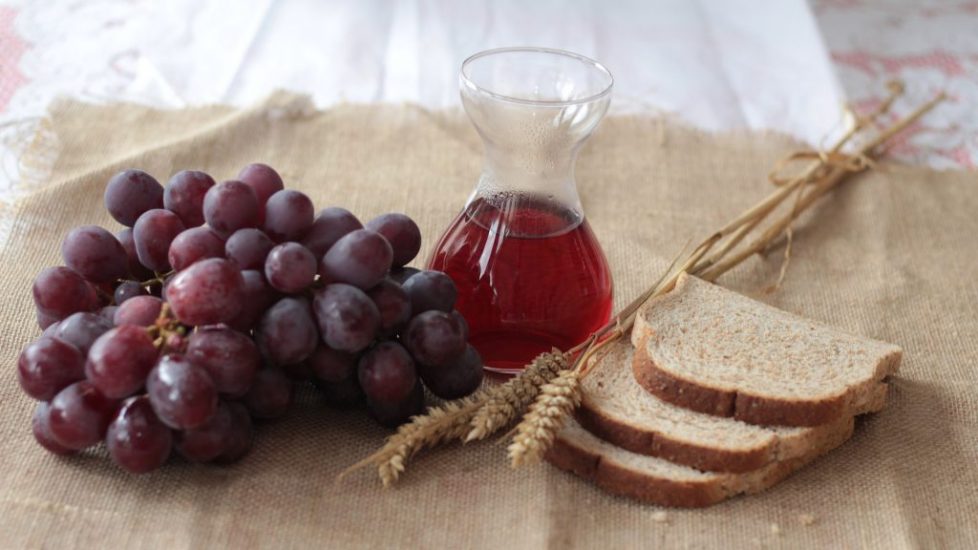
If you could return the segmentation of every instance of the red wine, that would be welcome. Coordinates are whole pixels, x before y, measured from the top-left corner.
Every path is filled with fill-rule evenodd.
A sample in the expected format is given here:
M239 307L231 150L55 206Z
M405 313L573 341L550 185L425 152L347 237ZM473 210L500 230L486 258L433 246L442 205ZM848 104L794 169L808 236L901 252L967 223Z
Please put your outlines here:
M511 195L501 195L473 200L446 230L429 263L429 268L446 272L458 286L457 308L470 324L470 341L480 353L488 370L500 372L517 372L537 355L554 347L565 350L582 341L609 320L612 306L612 283L606 260L587 221L573 210L546 199Z

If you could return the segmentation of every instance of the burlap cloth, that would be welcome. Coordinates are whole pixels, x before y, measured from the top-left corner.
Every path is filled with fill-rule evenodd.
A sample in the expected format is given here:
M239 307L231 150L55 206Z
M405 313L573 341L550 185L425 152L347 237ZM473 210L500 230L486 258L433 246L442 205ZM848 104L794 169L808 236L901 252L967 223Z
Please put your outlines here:
M343 107L316 113L303 98L280 94L254 109L209 108L163 112L140 107L57 103L31 154L58 153L47 187L2 211L2 358L7 370L0 381L0 547L124 547L135 546L520 548L525 547L710 547L927 548L978 547L978 391L975 387L978 331L978 184L975 173L943 173L884 165L877 173L851 181L822 203L795 233L794 256L782 291L762 297L773 304L860 334L901 344L907 353L887 410L861 422L852 441L769 491L696 511L662 510L613 496L547 465L513 471L506 465L504 448L487 442L437 451L420 457L397 488L384 491L371 471L334 483L335 474L376 447L386 433L361 414L330 411L309 391L286 419L261 425L253 452L234 467L199 466L174 459L157 473L136 478L113 467L102 450L68 458L53 457L36 445L29 431L33 403L17 386L14 366L18 351L37 334L30 294L31 279L43 267L60 263L59 244L69 227L93 223L116 228L101 204L106 178L124 167L140 167L164 179L181 168L197 168L228 179L245 163L258 160L277 166L290 186L310 194L318 206L344 205L365 219L390 210L405 211L421 224L427 251L470 193L481 163L481 144L462 116L430 113L414 107ZM785 139L761 135L709 135L653 119L609 118L580 157L578 175L583 203L612 265L619 307L657 276L687 239L701 237L770 191L764 177L772 163L794 145ZM728 286L754 294L776 278L780 255L752 259L722 280Z

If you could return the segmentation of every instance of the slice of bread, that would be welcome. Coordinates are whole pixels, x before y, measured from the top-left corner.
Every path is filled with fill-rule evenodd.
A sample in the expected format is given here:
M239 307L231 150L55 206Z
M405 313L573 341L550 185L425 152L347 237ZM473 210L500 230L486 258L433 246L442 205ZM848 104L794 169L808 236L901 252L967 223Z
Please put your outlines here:
M647 390L661 399L685 408L717 416L732 417L752 424L794 426L818 426L865 411L876 398L880 381L898 368L903 351L897 346L848 334L777 309L694 277L683 275L673 291L650 301L639 314L631 337L637 348L633 365L634 378Z
M633 349L628 342L620 341L609 345L609 351L596 362L582 382L582 403L576 413L577 420L585 429L602 439L632 452L663 458L672 462L703 470L729 472L746 472L759 469L771 463L809 454L814 442L823 440L828 433L837 433L846 429L837 424L852 425L852 417L846 417L818 427L772 427L751 425L731 418L724 418L696 412L670 404L652 395L637 384L632 374ZM873 398L861 412L877 411L884 406L887 385L877 382Z
M839 446L852 435L853 422L835 424L836 428L822 434L803 455L772 463L760 469L745 473L704 472L657 458L630 452L598 438L584 429L572 418L558 435L546 456L547 460L560 469L572 472L612 493L666 506L687 507L707 506L743 493L755 493L772 486L817 457Z

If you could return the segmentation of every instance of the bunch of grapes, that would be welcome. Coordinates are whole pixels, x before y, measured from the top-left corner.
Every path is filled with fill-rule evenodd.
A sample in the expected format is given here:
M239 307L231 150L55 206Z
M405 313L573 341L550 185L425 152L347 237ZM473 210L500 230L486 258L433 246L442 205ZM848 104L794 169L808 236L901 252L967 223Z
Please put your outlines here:
M253 420L278 418L289 410L297 383L314 382L331 406L366 407L378 423L393 427L424 410L425 388L436 396L450 400L472 393L482 381L482 359L469 343L467 321L454 309L457 289L446 274L407 267L422 246L418 226L404 214L385 214L363 225L351 212L333 206L315 215L312 201L301 192L285 189L278 173L264 164L246 166L235 180L217 183L204 172L182 171L173 176L165 188L146 172L128 169L109 180L104 197L106 209L124 228L115 235L97 225L73 228L60 248L66 265L43 270L32 284L41 336L22 351L17 364L22 390L38 401L31 424L38 443L55 454L72 454L104 441L112 461L133 474L158 469L174 451L191 461L227 463L242 457L251 448Z

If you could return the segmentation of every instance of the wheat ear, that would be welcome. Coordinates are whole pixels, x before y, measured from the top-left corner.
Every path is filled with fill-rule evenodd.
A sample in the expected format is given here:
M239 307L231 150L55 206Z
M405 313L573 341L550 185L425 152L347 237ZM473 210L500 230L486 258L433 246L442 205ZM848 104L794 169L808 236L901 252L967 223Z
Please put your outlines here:
M542 387L539 395L517 427L515 435L507 450L513 467L539 462L564 424L567 418L580 403L581 399L580 379L581 373L577 370L564 370L555 378Z
M522 415L526 408L536 399L542 386L557 376L560 371L568 368L569 356L555 348L551 352L543 353L536 357L522 373L503 384L494 388L486 400L475 413L470 423L470 429L465 438L466 442L483 439L509 424Z

